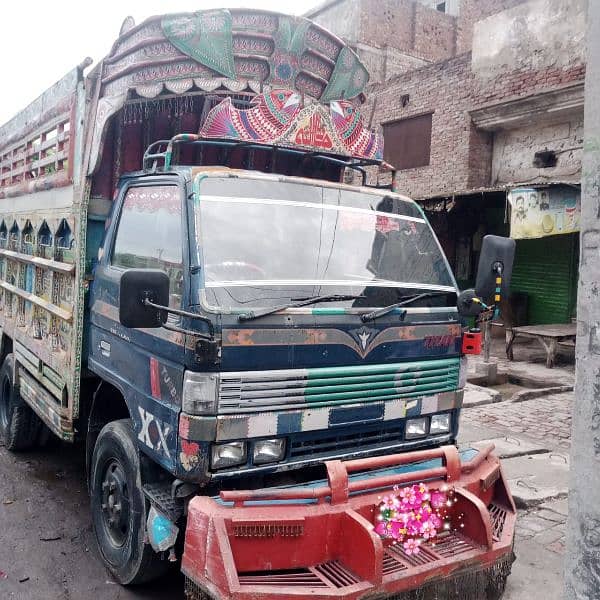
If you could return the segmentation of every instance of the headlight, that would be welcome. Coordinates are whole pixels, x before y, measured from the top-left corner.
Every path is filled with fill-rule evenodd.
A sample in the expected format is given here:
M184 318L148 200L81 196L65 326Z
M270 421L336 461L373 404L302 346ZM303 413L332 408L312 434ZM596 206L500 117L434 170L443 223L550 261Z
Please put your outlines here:
M187 413L192 415L215 414L217 409L219 382L219 375L215 373L198 373L187 371L184 378L182 404L182 410Z
M443 414L436 414L431 417L430 430L430 434L435 434L449 432L450 430L450 413L445 413Z
M215 469L220 469L240 465L245 463L247 459L246 442L228 442L230 443L216 444L212 446L211 466Z
M420 417L422 418L410 419L406 423L405 439L412 439L426 436L427 430L428 417Z
M275 439L261 440L254 443L253 450L253 464L257 465L281 461L284 457L285 453L285 438Z

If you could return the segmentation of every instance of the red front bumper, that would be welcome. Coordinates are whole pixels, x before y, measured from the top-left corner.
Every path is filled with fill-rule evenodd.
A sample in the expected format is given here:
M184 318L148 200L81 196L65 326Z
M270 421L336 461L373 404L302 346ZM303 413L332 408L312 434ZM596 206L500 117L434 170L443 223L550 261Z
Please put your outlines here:
M334 461L327 463L329 485L315 488L260 490L244 492L222 492L220 502L207 497L196 497L190 502L182 569L186 577L186 591L193 600L204 598L246 600L298 598L324 599L341 598L346 599L398 597L402 593L454 580L458 586L463 574L469 582L485 574L505 576L510 569L516 511L498 459L491 454L492 447L480 452L471 461L461 463L457 450L450 447L346 462ZM453 488L456 501L451 510L462 527L437 538L434 544L424 542L418 554L408 555L397 545L390 545L373 530L374 514L387 487L424 481L432 488L446 484ZM392 467L441 458L440 466L408 472L389 472ZM369 471L366 477L348 474ZM485 589L485 580L478 588Z

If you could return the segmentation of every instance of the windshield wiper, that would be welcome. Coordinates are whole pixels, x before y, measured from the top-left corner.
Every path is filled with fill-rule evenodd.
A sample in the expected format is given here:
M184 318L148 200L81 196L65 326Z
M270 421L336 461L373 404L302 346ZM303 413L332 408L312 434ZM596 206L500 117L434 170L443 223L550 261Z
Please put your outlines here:
M256 310L252 310L238 315L238 321L247 321L278 312L285 309L301 307L321 302L328 302L352 300L365 297L361 295L352 295L330 294L328 295L321 295L298 299L292 299L292 301L278 306Z
M450 294L454 292L444 292L438 291L436 292L429 292L411 295L407 296L403 296L401 301L372 311L361 316L361 321L364 322L378 318L387 314L399 307L405 306L424 298Z

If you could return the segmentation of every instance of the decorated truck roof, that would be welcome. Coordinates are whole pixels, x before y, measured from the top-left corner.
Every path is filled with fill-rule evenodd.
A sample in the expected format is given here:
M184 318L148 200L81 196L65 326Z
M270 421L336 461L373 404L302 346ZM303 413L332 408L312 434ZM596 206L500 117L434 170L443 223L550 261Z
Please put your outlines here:
M141 168L144 147L158 139L168 139L180 133L301 148L308 151L380 161L382 157L382 138L366 130L360 112L369 73L354 52L342 40L306 18L250 9L221 9L150 17L137 26L131 17L126 18L109 54L84 77L83 71L92 62L87 59L0 129L0 198L83 182L86 176L110 172L112 184L121 173ZM110 196L108 189L92 191L103 196ZM141 149L133 147L138 136Z

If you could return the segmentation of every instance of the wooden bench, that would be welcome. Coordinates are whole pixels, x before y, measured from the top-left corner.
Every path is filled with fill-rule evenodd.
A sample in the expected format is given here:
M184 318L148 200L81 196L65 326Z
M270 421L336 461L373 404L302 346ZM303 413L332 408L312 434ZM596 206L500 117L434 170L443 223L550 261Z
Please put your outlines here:
M513 350L513 343L517 337L533 338L539 341L543 346L547 353L546 367L551 368L554 366L558 344L571 346L575 344L576 334L576 324L550 324L548 325L522 326L513 328L506 331L506 352L508 359L512 361L514 359Z

